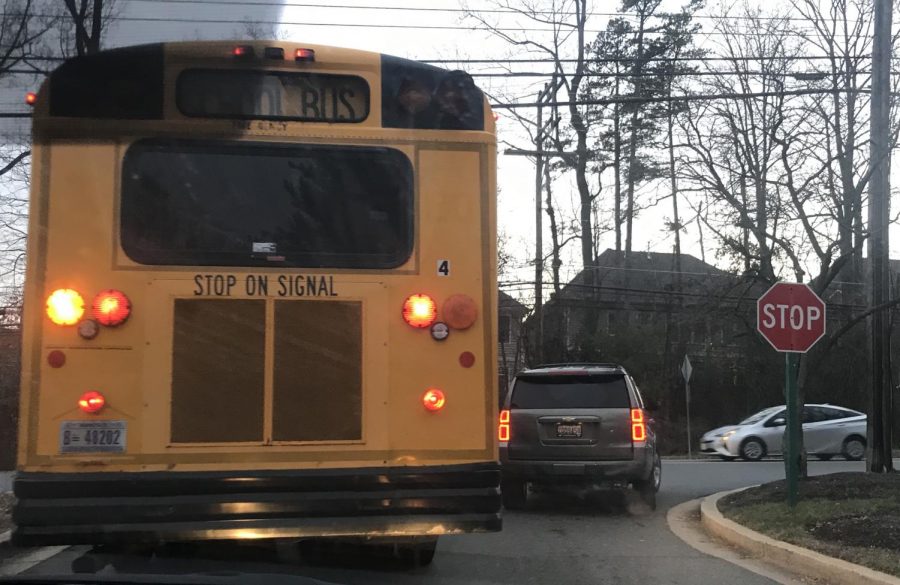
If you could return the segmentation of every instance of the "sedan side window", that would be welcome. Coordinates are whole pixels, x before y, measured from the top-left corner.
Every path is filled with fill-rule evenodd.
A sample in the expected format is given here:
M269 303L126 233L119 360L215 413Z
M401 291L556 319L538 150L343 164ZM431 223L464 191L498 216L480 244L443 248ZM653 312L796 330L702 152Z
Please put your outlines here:
M804 406L802 412L802 424L821 422L827 419L821 408L809 406Z
M820 409L825 415L825 420L837 420L847 418L855 415L849 411L841 409L836 408L824 407L820 407Z

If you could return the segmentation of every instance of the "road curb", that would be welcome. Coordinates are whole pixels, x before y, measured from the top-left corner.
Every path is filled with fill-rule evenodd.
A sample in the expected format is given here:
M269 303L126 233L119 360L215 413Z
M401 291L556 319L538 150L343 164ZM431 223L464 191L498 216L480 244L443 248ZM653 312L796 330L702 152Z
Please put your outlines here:
M739 548L748 554L794 573L812 577L831 583L850 585L900 585L900 579L878 571L774 539L752 530L724 517L717 507L718 501L723 497L749 488L716 493L703 499L700 506L701 524L711 534Z

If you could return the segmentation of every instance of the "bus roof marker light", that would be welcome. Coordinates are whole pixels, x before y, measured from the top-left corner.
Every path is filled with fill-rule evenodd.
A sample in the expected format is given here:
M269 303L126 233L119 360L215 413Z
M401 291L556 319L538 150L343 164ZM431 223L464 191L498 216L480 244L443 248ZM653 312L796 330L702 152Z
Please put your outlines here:
M422 397L423 405L426 409L432 412L436 412L442 409L446 403L446 398L444 394L441 390L432 388L426 391Z
M295 50L294 55L295 61L300 62L315 62L315 52L313 49L305 48L299 48Z
M34 92L27 92L25 97L25 101L27 105L32 106L34 106L37 100L37 94Z
M252 46L248 45L237 45L232 50L232 54L234 57L247 58L252 58L254 55L254 50Z
M48 316L53 323L64 326L75 325L82 317L85 311L84 299L78 292L72 289L56 289L48 298L46 304L46 311Z
M104 408L105 404L105 397L100 392L94 391L89 391L82 394L78 401L78 406L84 413L95 414Z
M92 312L95 319L102 325L110 327L114 327L120 325L126 321L130 315L131 311L131 303L127 296L122 292L114 289L110 289L100 292L94 299L92 305Z
M429 296L425 294L413 294L406 299L403 306L402 313L403 319L411 326L417 328L425 328L429 327L435 322L437 314L436 305L433 299Z

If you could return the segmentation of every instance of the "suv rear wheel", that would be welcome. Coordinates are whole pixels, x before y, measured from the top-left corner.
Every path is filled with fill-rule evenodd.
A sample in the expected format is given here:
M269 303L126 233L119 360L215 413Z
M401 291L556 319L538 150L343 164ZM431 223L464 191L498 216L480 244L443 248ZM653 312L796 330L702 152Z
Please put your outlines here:
M501 483L501 489L502 501L505 508L512 510L522 509L526 506L527 500L527 486L526 482L518 480L503 480Z
M661 460L659 454L655 452L654 456L652 469L649 478L633 482L634 487L638 492L642 500L652 509L656 510L656 495L661 485Z

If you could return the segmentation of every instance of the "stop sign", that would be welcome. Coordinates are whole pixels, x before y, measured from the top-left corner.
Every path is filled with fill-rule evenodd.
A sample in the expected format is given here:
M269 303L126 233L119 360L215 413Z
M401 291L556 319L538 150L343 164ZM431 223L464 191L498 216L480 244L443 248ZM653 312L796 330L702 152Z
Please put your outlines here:
M826 304L806 284L776 283L757 300L757 329L775 349L781 352L793 352L806 353L825 333Z

